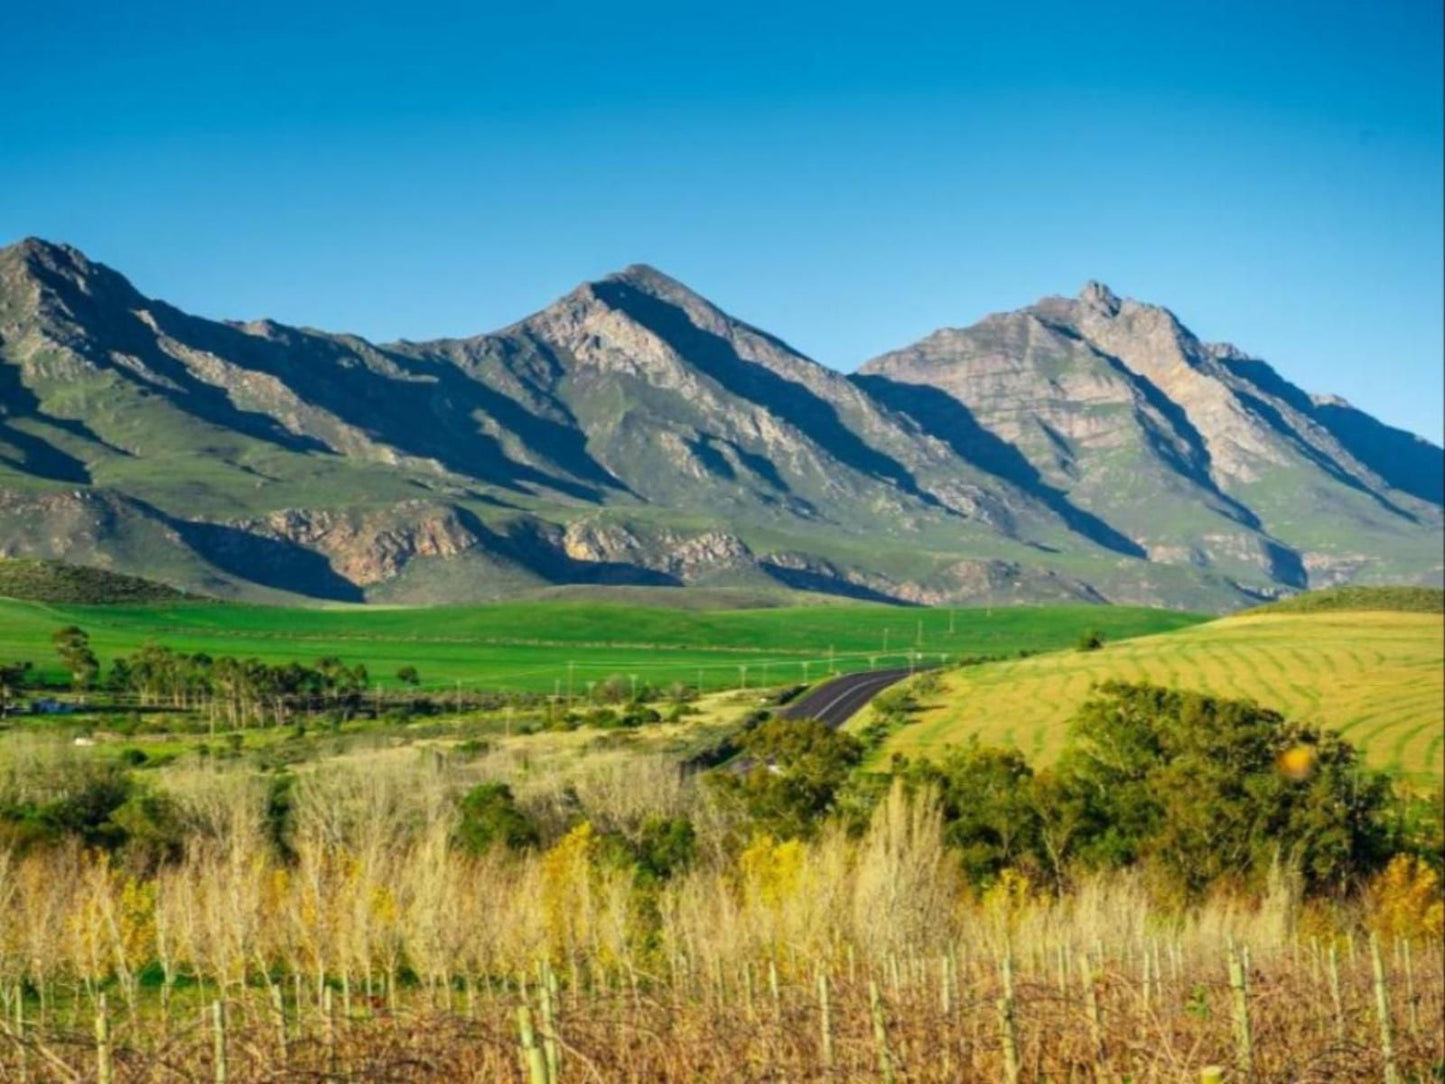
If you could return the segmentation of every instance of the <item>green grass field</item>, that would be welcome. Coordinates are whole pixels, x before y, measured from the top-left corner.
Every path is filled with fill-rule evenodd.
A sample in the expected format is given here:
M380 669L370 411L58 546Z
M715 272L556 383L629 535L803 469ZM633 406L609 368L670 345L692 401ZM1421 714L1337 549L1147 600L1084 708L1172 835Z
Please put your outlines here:
M1250 698L1293 717L1339 730L1364 751L1370 764L1422 781L1439 780L1445 772L1443 714L1445 710L1445 620L1437 614L1398 612L1284 612L1239 616L1108 646L1097 652L1070 651L952 671L913 722L891 737L881 753L927 754L977 734L984 743L1016 746L1037 762L1048 762L1064 744L1067 720L1095 682L1112 678L1150 682L1237 698Z
M840 671L903 665L915 650L927 664L962 655L998 655L1057 649L1075 641L1085 628L1097 628L1114 640L1193 625L1204 617L1142 608L1070 606L948 611L860 605L702 611L559 602L420 609L357 608L324 610L188 603L152 605L82 606L0 600L0 660L31 661L50 677L62 677L49 642L55 629L73 623L87 630L103 665L151 640L182 651L258 658L269 662L310 661L329 654L366 665L374 679L388 683L401 665L416 665L426 686L445 687L460 681L471 687L549 691L572 680L579 694L587 682L621 672L649 682L687 681L710 689L737 686L746 666L748 685L780 684L818 677L835 667Z

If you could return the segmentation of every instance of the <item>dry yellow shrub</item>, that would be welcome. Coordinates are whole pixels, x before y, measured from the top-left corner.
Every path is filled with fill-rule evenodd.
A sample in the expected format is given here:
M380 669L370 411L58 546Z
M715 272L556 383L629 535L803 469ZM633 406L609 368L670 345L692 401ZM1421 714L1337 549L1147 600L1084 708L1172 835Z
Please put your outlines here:
M1438 875L1426 864L1417 858L1402 855L1397 857L1372 881L1368 893L1369 927L1382 936L1415 939L1424 937L1439 938L1445 930L1445 904Z

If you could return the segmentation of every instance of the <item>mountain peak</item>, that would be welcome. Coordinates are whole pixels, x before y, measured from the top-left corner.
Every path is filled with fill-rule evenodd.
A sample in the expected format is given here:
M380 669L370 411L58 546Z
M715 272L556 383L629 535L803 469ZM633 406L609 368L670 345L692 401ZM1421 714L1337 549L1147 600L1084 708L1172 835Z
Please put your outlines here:
M1084 286L1078 295L1081 302L1108 316L1118 315L1122 302L1120 298L1105 284L1096 280L1090 280Z
M0 257L7 257L30 267L40 266L56 270L62 269L88 273L94 266L81 251L67 244L52 242L39 237L29 236L8 246L0 247Z
M622 284L655 297L675 299L702 297L679 280L646 263L633 263L619 271L606 275L599 281L603 284Z

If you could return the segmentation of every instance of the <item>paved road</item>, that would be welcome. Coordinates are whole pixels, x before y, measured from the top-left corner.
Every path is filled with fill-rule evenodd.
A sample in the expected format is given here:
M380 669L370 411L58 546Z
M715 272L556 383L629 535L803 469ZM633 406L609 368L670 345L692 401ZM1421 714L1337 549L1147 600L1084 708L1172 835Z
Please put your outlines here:
M916 672L906 668L860 672L839 677L808 693L779 710L776 715L785 718L813 718L825 723L829 728L837 729L884 689Z

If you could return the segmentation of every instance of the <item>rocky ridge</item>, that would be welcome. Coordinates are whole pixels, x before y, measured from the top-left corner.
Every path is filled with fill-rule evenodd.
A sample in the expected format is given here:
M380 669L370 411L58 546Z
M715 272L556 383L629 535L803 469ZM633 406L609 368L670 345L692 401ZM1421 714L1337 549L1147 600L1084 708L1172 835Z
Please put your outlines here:
M1235 346L1201 342L1166 309L1117 296L1101 285L933 334L843 376L727 313L671 278L641 264L585 284L518 324L473 338L384 344L273 323L205 321L142 294L121 276L72 248L31 240L0 250L0 555L55 557L157 577L203 593L278 600L466 601L554 583L769 584L921 604L1049 599L1108 600L1224 608L1326 582L1440 580L1441 449L1376 421L1335 397L1305 393Z

